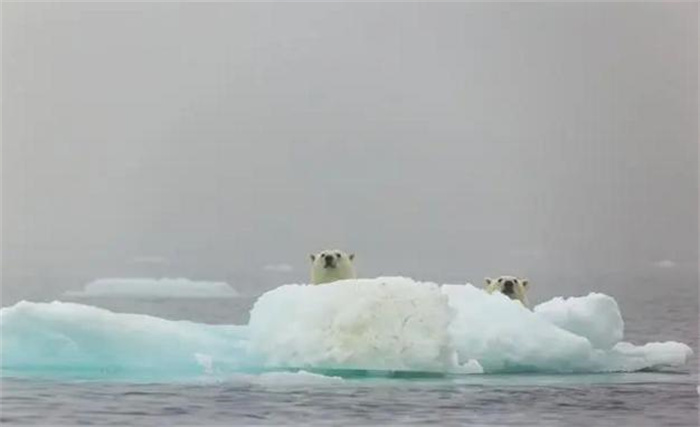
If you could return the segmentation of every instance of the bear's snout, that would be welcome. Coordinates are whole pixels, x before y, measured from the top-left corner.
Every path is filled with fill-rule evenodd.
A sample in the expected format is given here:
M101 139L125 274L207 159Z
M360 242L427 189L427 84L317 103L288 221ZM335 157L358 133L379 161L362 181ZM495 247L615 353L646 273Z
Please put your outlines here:
M330 254L325 254L324 257L325 267L332 267L334 264L334 256Z
M506 280L503 284L503 292L506 293L513 293L514 289L514 285L513 281L509 280Z

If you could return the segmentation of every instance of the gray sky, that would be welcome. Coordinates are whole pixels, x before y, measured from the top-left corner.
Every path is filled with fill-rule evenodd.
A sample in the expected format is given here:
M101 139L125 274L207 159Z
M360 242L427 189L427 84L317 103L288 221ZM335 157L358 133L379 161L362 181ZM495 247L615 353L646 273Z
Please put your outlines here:
M697 4L341 4L218 4L14 4L2 4L2 74L3 306L22 298L50 299L93 278L117 276L181 276L204 280L224 280L240 287L261 290L282 282L307 281L308 253L331 246L356 252L360 275L399 274L442 282L481 281L485 275L524 274L543 290L607 275L643 274L648 269L685 272L685 280L698 278L698 17ZM268 264L290 264L294 271L269 271Z

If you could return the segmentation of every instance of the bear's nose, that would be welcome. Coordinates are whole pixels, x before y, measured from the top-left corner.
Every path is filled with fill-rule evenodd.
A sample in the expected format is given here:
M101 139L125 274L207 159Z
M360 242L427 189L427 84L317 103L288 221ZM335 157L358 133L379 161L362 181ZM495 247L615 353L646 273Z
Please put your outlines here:
M513 290L514 283L512 281L508 280L506 281L505 281L503 286L505 291L512 292Z
M323 257L327 260L331 260L333 259L333 255L329 254L327 254Z

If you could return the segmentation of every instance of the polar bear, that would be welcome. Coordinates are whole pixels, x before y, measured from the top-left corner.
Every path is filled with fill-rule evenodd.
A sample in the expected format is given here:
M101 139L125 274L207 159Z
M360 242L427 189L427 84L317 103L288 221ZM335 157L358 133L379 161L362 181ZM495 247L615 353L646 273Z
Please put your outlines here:
M511 299L520 301L527 308L529 304L525 293L529 290L529 281L526 279L518 278L514 276L501 276L496 279L487 278L485 279L486 285L485 289L489 293L499 292L505 295Z
M355 271L353 266L354 254L348 254L339 250L325 250L315 254L310 255L312 263L311 272L311 282L315 285L333 282L338 280L351 279L356 277Z

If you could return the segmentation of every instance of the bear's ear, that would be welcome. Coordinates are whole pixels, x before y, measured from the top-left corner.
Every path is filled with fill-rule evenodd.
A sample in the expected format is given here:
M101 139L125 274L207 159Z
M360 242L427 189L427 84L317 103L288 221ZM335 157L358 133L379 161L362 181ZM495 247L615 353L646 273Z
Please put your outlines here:
M492 279L488 277L486 277L485 280L485 282L487 286L491 284L492 283Z
M356 254L352 253L350 255L349 253L349 258L352 262L354 259L355 255Z
M521 279L521 283L523 287L523 288L527 289L529 285L529 280L527 279Z
M310 258L313 263L315 260L315 256L314 254L310 254Z

